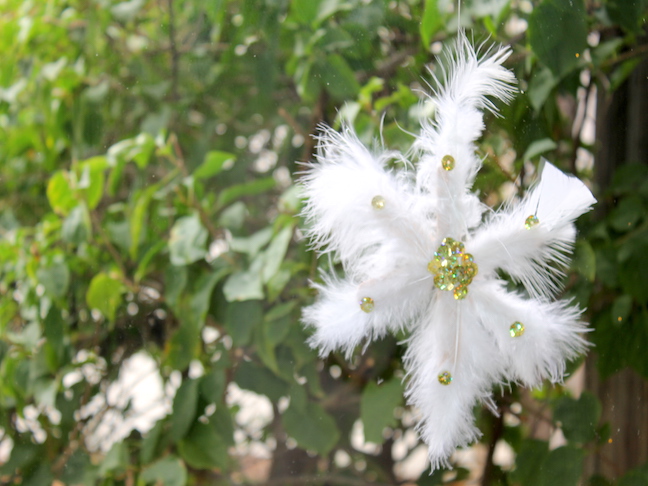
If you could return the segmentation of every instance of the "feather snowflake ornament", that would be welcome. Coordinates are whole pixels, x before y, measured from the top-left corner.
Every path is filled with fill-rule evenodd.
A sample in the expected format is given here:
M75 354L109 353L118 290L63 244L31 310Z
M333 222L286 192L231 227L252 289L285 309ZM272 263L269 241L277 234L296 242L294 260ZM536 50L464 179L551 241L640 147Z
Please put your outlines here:
M406 400L418 411L418 432L428 447L432 469L449 465L448 459L455 449L481 437L471 413L475 404L482 401L496 413L491 396L493 385L514 382L535 388L546 378L554 382L562 380L566 361L585 351L587 344L580 334L587 328L580 320L581 312L567 301L553 301L576 236L573 221L596 201L583 183L545 162L539 182L522 200L511 203L498 212L491 212L470 190L480 166L474 143L483 131L483 111L496 111L492 98L507 102L513 94L514 76L501 65L510 54L507 48L492 49L479 57L462 31L451 54L442 87L435 93L436 119L425 124L413 147L419 156L416 171L394 171L387 168L388 161L405 157L393 152L374 153L364 146L348 126L341 133L322 127L316 162L309 164L302 181L306 201L304 212L313 246L322 253L336 254L344 268L345 278L324 274L317 302L303 311L303 323L315 329L309 343L324 356L334 350L343 350L349 358L356 346L391 332L405 331L409 335L404 362L407 372ZM526 293L510 291L497 272L503 271L526 288Z

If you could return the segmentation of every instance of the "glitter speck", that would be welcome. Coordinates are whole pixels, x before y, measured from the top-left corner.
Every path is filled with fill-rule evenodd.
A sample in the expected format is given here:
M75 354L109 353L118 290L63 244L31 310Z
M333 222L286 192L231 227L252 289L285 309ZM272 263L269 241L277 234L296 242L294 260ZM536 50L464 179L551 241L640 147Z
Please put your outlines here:
M519 337L523 335L525 331L525 327L521 322L517 321L512 324L511 325L509 331L511 337Z
M384 208L385 204L385 199L380 195L376 195L378 196L373 197L371 203L374 209L380 210Z
M360 309L366 313L371 313L374 309L374 300L370 297L363 297L360 302Z
M438 375L438 381L443 385L449 385L452 381L453 380L452 376L449 371L445 371Z
M455 160L453 156L451 155L444 155L441 162L442 163L442 167L447 171L449 171L453 169L455 165Z
M536 215L531 215L525 219L525 228L529 230L530 229L538 224L539 224L539 220Z

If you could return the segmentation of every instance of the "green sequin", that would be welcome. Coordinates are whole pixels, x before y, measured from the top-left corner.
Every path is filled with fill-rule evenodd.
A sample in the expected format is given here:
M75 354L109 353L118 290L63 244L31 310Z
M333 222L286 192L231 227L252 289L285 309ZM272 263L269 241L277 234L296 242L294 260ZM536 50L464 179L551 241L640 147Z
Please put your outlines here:
M525 331L525 326L521 322L517 321L512 324L511 325L509 331L511 337L519 337L523 335Z
M449 371L445 371L438 375L438 381L443 385L448 385L452 382L453 378Z
M374 300L370 297L363 297L360 302L360 309L366 313L369 313L373 311L375 306L374 304Z
M441 162L444 170L448 171L452 170L455 166L455 160L453 156L449 155L444 155Z
M531 215L525 219L525 228L528 230L535 226L540 222L536 215Z
M434 284L438 289L446 291L453 291L454 298L457 300L463 300L468 294L468 286L476 275L478 271L478 267L474 262L473 256L465 251L463 243L450 238L445 238L435 253L433 258L428 264L428 271L434 275Z

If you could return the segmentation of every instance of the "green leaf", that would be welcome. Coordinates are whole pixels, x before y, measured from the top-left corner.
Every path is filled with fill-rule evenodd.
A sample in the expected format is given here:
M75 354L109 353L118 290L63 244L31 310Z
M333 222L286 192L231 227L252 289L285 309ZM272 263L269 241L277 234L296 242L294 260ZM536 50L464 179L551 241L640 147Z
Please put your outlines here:
M207 153L203 162L193 173L194 177L199 180L210 178L220 173L227 162L235 160L235 156L231 153L219 151L211 151Z
M263 306L261 300L248 300L243 302L233 302L228 305L226 314L225 325L232 339L234 346L244 346L249 344L254 327L260 327L263 319Z
M129 221L130 225L131 239L130 256L134 261L138 261L138 251L148 209L154 194L156 193L159 188L159 184L154 184L139 193L136 197L136 201Z
M263 368L247 361L241 361L235 373L235 381L240 388L249 390L262 395L266 395L272 402L276 402L281 397L287 395L290 388L288 384L266 368Z
M222 210L220 214L218 221L219 226L233 230L237 230L241 228L243 224L248 211L244 203L239 201Z
M227 300L230 302L260 299L264 298L260 271L253 268L247 270L236 272L229 276L224 285L223 292Z
M138 265L134 275L134 279L135 283L140 283L143 278L149 273L150 269L149 267L152 260L167 244L164 240L160 240L149 248L141 259Z
M572 267L582 275L590 282L594 282L596 275L596 255L590 243L585 240L577 240Z
M444 20L438 8L438 0L425 0L423 17L420 24L419 29L423 45L426 50L429 49L432 38L444 25Z
M67 293L70 277L70 273L67 264L62 261L56 261L48 266L39 268L36 275L39 283L43 285L47 294L56 299L64 297Z
M557 144L553 140L549 138L544 138L546 139L537 140L530 144L524 154L521 160L527 161L537 156L549 151L553 150L557 148Z
M262 272L262 279L264 283L267 283L278 271L283 261L293 234L293 226L290 225L283 229L275 236L265 252L264 260L264 266Z
M171 265L166 268L164 281L165 283L165 299L168 304L177 314L181 295L187 284L188 276L188 272L186 266L175 266Z
M539 479L538 473L541 469L543 463L549 454L548 446L547 442L529 439L523 442L516 459L516 468L512 473L512 478L518 483L525 486L538 486L542 484Z
M126 290L124 286L120 281L113 278L104 273L99 273L91 280L86 296L86 301L88 306L92 309L97 309L112 323L115 319L116 312L122 301L122 295Z
M266 314L265 319L264 327L263 327L267 342L273 347L276 346L284 340L290 330L290 328L294 321L291 312L297 302L291 301L274 307Z
M543 486L577 486L582 473L583 461L585 453L582 449L571 446L565 446L552 450L543 462L541 468L534 473L540 475L540 484Z
M295 0L291 2L291 12L301 23L312 25L317 25L341 8L340 7L340 0Z
M43 330L47 341L46 345L50 348L52 355L49 357L50 371L57 372L62 365L64 358L65 349L64 344L66 325L62 319L61 312L56 306L52 306L44 320L43 325Z
M165 423L160 419L144 436L140 450L140 457L141 463L146 464L152 461L156 454L156 451Z
M622 477L617 484L617 486L648 486L648 475L645 471L639 470L631 470Z
M217 202L217 207L225 207L235 200L244 196L248 196L257 195L275 188L276 182L272 176L267 178L257 179L250 182L232 186L220 192Z
M383 442L383 429L396 423L394 415L394 409L403 402L403 387L399 379L394 378L379 385L370 381L363 391L360 406L360 416L363 424L365 440L379 444Z
M158 486L185 486L187 482L187 472L183 462L173 455L169 455L144 469L139 478L146 483L154 483Z
M148 133L141 133L134 138L123 140L112 145L108 150L108 159L111 165L116 165L116 160L121 160L127 162L134 161L140 169L144 169L148 164L156 144L154 139Z
M634 298L640 303L648 302L648 274L645 270L648 266L648 242L644 242L644 244L636 248L632 257L621 263L619 270L619 281L624 292Z
M616 23L629 32L637 33L641 31L642 22L645 22L645 18L646 0L607 0L606 9L611 20Z
M101 475L105 475L110 472L121 471L127 467L129 463L127 446L125 442L120 441L113 444L113 445L104 458L99 467L99 472Z
M183 370L187 368L192 360L200 354L200 330L190 325L183 325L173 333L165 348L167 364L173 369L179 370Z
M228 266L212 272L204 273L197 278L193 284L192 288L192 292L189 298L187 312L185 316L180 317L189 322L198 329L202 329L206 319L215 285L226 275L231 271Z
M178 450L181 456L190 467L197 469L205 469L222 468L226 467L228 458L227 443L218 433L212 420L209 423L195 422L189 433L183 440L178 443Z
M206 244L208 237L208 232L202 225L200 218L196 213L192 215L184 217L177 220L171 230L169 241L170 260L172 264L178 266L187 265L199 260L204 259L206 252Z
M72 183L70 179L72 176L68 171L57 171L50 179L48 182L46 193L50 205L55 212L62 215L66 215L77 205L77 201Z
M173 408L171 416L171 425L170 436L173 441L177 441L183 438L187 433L193 422L197 412L199 380L186 378L178 389L174 398L173 404Z
M315 451L321 455L324 456L330 452L337 442L340 436L340 433L334 420L329 414L327 414L323 407L317 403L309 402L305 408L304 412L299 411L297 407L290 406L283 414L282 419L287 434L296 440L299 446L305 449Z
M249 236L245 237L233 237L230 242L229 246L231 251L248 254L251 258L257 255L262 247L266 245L272 238L273 233L272 228L268 226Z
M105 180L104 172L108 167L108 162L106 156L97 156L92 158L88 159L81 163L79 167L81 172L77 187L83 195L89 209L94 209L102 199Z
M35 469L26 473L24 479L21 484L23 486L40 486L52 483L53 479L51 471L51 465L46 462L41 457L40 463Z
M559 79L553 75L549 68L543 66L535 69L529 82L529 87L527 94L530 103L536 112L539 112L554 88L558 85Z
M200 383L199 390L202 397L209 403L220 403L226 386L226 377L223 369L218 368L214 368L200 379Z
M337 54L332 54L327 56L323 63L317 63L318 69L316 74L320 77L322 86L329 92L334 99L341 101L356 98L360 90L360 85L357 80L354 72L343 57Z
M0 474L14 474L16 470L24 469L39 458L41 451L41 447L27 442L20 442L13 445L8 461L0 466Z
M593 395L587 392L583 392L578 400L565 396L561 397L556 403L554 410L554 420L560 422L563 433L566 439L571 442L576 442L583 443L591 441L595 438L599 419L601 412L601 406L597 398Z
M635 195L631 195L623 198L610 214L608 218L610 224L616 231L623 232L628 232L635 228L638 222L645 216L646 212L641 198Z
M616 298L613 303L611 312L612 322L617 325L621 326L629 317L632 310L633 305L633 301L631 296L627 295L621 295Z
M543 63L553 72L556 77L561 78L578 65L580 56L587 47L587 17L583 4L583 0L572 0L568 2L561 0L545 0L532 11L529 20L529 40L532 50Z
M71 210L64 220L61 229L61 235L63 240L69 243L77 245L86 242L91 232L91 226L88 213L86 208L83 204L79 204Z

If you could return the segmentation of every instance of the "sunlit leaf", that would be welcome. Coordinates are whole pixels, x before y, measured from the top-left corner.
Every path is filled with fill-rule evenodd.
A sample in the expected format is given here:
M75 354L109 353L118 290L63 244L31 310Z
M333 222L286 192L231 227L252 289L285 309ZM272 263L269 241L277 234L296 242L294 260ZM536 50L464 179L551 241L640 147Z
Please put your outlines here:
M104 273L98 273L92 280L86 294L86 302L91 309L97 309L111 322L115 320L116 312L122 302L122 295L126 290L122 282Z
M169 240L169 250L171 263L178 266L190 264L201 259L205 258L208 233L202 224L198 215L195 214L178 219L172 228Z

